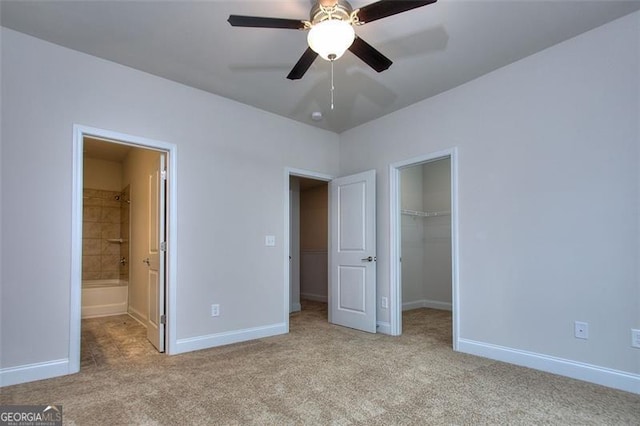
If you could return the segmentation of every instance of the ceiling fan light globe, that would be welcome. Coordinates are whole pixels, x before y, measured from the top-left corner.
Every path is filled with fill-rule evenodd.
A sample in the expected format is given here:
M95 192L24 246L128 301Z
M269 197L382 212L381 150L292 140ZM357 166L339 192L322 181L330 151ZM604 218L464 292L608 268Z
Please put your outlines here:
M336 19L330 19L318 23L312 27L308 34L308 43L311 49L318 53L324 60L334 60L340 58L351 45L355 38L355 32L350 22Z

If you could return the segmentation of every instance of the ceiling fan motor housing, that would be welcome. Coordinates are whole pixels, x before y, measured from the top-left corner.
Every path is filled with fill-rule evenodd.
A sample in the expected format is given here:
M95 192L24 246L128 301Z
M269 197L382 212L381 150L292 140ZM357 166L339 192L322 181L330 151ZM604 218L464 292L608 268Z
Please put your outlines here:
M346 0L338 0L332 3L334 4L322 5L327 2L319 1L312 7L310 14L310 21L313 26L320 22L331 19L346 21L352 23L353 8Z

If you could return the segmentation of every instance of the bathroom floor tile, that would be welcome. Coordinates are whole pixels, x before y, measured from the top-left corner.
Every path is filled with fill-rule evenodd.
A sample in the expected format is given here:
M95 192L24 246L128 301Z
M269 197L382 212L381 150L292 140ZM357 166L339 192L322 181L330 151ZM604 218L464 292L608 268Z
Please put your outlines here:
M147 339L145 327L126 314L106 317L82 319L81 344L81 368L92 368L128 364L134 365L140 363L151 362L160 355Z

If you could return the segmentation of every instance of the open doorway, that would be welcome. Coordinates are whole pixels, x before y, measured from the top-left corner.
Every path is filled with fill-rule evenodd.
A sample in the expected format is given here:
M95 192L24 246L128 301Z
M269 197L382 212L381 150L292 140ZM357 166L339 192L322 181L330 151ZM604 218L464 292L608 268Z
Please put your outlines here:
M456 187L457 164L454 149L394 164L390 166L391 204L391 316L391 330L394 335L402 334L402 321L414 321L419 317L425 321L448 328L452 347L457 350L457 325L459 316L457 298L457 195Z
M166 187L163 177L166 152L130 145L115 140L86 136L83 139L82 245L81 368L102 365L164 351L164 328L160 328L165 309L164 303L165 283L165 253L158 242L166 240L165 201Z
M324 320L328 320L328 236L329 232L328 223L328 181L298 176L290 176L290 312L297 312L303 310L312 310L318 315L322 316Z
M401 169L400 174L401 200L401 266L402 310L405 311L422 308L452 311L451 250L451 202L450 179L450 161L448 157Z
M93 329L101 333L108 329L126 333L128 328L143 327L137 331L156 355L160 352L176 353L175 315L176 237L176 146L172 144L95 128L74 125L71 298L69 311L70 329L69 350L70 354L69 373L79 372L82 358L87 362L82 334L85 321L99 322L102 317L106 323L96 325ZM137 348L129 348L132 356Z
M299 200L296 208L296 195L300 190L292 187L292 177L305 178L328 182L327 216L327 276L328 280L327 297L327 318L329 323L368 332L375 333L377 328L376 303L376 222L375 218L376 194L376 171L371 170L336 178L311 172L294 169L285 169L285 232L284 245L288 250L284 251L285 269L285 319L288 330L290 313L295 310L300 292L299 282L294 281L299 274L296 269L300 264L300 257L296 252L299 242L294 226L299 226ZM308 290L307 295L324 296L317 294L320 288ZM313 232L323 232L318 229Z

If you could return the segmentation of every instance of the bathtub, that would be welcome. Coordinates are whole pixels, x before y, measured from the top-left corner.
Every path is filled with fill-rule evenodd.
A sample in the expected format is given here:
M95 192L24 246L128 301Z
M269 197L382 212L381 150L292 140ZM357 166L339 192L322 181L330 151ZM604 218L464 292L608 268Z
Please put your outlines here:
M126 314L128 306L128 282L122 280L114 279L112 280L95 280L83 281L82 286L82 318L88 318L115 315Z

